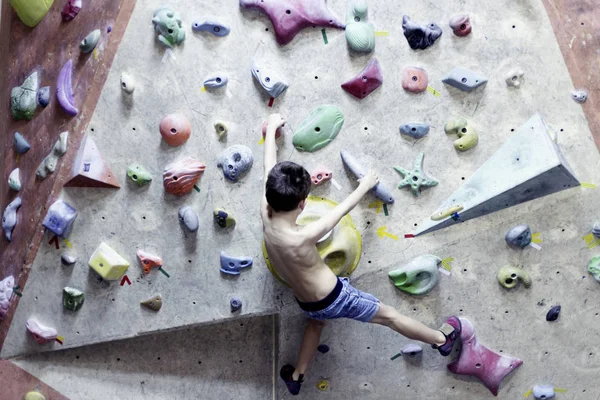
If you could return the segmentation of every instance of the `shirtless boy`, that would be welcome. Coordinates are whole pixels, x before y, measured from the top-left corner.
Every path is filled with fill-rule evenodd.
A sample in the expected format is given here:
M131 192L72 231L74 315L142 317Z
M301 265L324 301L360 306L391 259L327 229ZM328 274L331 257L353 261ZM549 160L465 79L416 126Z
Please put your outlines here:
M275 132L285 121L278 113L268 117L264 153L264 166L265 190L261 203L261 213L265 243L269 257L279 276L290 285L301 309L309 319L300 349L296 367L285 365L279 373L291 394L295 395L299 393L307 367L313 358L319 344L322 331L328 319L347 318L383 325L411 339L430 344L444 356L450 354L453 344L460 337L461 323L457 317L449 317L439 330L434 330L397 312L393 307L381 303L378 299L351 286L347 278L337 278L321 258L316 247L317 241L334 228L342 218L354 208L363 196L380 181L373 172L360 179L358 188L326 216L305 226L296 225L296 221L304 206L311 187L310 175L303 167L292 162L277 163Z

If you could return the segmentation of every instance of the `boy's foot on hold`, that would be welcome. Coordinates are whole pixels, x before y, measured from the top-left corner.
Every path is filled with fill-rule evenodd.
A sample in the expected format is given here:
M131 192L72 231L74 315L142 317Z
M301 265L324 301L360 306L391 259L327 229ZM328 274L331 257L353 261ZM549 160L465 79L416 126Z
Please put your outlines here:
M447 356L450 354L455 342L459 339L462 327L460 320L458 317L453 316L448 318L444 324L440 327L439 331L442 332L446 339L446 341L443 345L439 346L434 344L432 347L438 350L442 356Z
M293 375L295 368L289 364L283 366L280 371L280 376L285 383L289 392L293 395L298 395L301 388L301 384L303 383L303 379L304 375L301 373L297 381L293 379Z

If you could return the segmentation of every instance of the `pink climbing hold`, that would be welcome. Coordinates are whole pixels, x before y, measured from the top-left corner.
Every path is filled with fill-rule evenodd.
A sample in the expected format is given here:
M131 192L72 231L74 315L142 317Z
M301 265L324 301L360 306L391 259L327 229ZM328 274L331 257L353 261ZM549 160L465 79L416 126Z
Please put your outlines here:
M457 374L471 376L479 378L486 387L491 391L494 396L497 396L500 384L504 377L523 364L523 361L517 358L501 355L488 348L479 342L475 334L474 328L469 320L460 317L462 327L461 336L462 348L458 358L447 365L450 371Z
M332 177L332 171L328 168L324 166L319 166L312 171L311 176L312 183L315 185L319 185L324 182L330 180Z
M63 21L67 22L73 20L77 16L80 11L82 7L82 0L67 0L63 9L61 13Z
M292 41L298 32L304 28L314 26L344 29L345 25L334 16L327 7L324 0L240 0L240 5L245 8L252 8L260 10L267 14L271 21L274 29L277 41L280 45L285 45Z
M383 77L381 67L377 59L373 58L359 74L350 80L341 85L344 90L349 93L360 99L367 97L371 93L382 85L383 81Z

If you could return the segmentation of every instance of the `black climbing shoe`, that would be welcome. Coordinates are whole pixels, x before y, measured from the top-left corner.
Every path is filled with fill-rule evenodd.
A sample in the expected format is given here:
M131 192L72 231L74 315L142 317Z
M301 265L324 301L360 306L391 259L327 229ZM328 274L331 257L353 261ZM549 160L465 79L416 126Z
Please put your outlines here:
M440 346L433 344L431 347L438 350L442 356L448 356L451 352L454 345L456 341L460 339L460 335L462 327L459 317L454 317L449 317L439 330L439 331L443 333L446 338L446 341L444 345Z
M293 380L293 375L295 368L289 364L283 366L280 371L280 376L285 383L289 392L293 395L298 395L301 388L301 384L303 383L304 374L300 374L298 380Z

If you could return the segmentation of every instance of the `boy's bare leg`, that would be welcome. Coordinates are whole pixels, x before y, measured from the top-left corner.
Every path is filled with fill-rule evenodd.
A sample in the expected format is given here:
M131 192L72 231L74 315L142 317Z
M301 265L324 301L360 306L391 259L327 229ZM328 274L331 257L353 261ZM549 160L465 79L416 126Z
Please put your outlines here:
M305 373L315 354L320 343L320 339L322 331L326 324L326 321L321 321L310 319L307 324L299 353L297 365L293 374L293 379L298 380L300 375Z
M442 332L432 329L417 321L400 314L395 308L381 303L377 313L370 322L382 325L387 326L397 332L410 339L416 340L430 344L434 344L440 346L446 343L446 338Z

